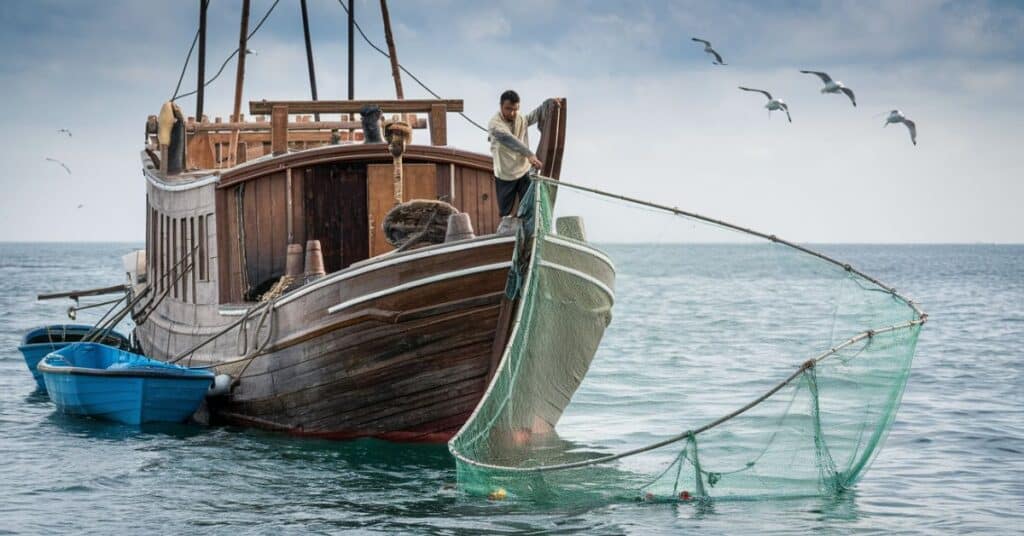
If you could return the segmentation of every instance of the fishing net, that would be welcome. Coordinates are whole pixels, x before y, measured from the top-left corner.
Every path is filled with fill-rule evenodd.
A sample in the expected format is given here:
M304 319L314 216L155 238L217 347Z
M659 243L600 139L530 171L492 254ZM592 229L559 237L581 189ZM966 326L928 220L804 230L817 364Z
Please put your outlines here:
M783 240L675 209L538 178L522 203L517 248L505 295L516 305L508 327L508 340L484 398L448 447L456 459L459 486L464 492L497 499L565 502L630 498L655 501L695 501L808 496L837 493L857 483L881 447L901 401L924 314L907 298L847 265Z

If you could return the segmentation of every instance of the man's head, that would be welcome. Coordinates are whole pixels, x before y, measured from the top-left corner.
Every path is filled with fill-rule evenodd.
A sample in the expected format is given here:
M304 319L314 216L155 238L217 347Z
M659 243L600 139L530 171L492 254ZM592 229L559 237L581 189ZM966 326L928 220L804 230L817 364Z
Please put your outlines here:
M516 116L520 106L520 96L513 90L507 90L501 94L500 101L500 109L503 119L507 121L512 121Z

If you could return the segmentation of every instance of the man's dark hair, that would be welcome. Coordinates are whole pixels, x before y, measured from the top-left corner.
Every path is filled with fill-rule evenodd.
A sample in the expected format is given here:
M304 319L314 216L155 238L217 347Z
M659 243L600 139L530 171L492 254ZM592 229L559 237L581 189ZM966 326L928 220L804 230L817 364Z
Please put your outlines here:
M518 94L513 90L507 90L501 94L499 103L503 103L507 101L511 102L512 104L516 104L520 102L520 98Z

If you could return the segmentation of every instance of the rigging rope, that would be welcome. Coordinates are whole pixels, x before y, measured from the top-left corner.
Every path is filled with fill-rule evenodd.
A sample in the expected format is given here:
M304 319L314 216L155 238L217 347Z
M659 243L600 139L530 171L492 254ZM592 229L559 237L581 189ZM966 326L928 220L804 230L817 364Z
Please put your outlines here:
M198 41L200 30L197 30L189 50L187 54L176 86L171 101L174 101L177 97L179 91L190 60L191 56Z
M390 55L385 51L371 41L354 18L353 19L354 26L367 44L386 58L390 59ZM425 90L437 99L441 99L441 96L430 88L411 72L400 63L398 63L398 67L415 81ZM458 112L464 119L477 128L484 132L488 132L488 130L462 112ZM349 11L343 0L337 0L346 13Z
M281 0L275 0L274 2L247 37L247 41L253 37L259 30ZM224 61L214 76L203 85L204 89L208 86L220 76L229 62L239 53L239 48L236 48ZM180 95L175 96L172 101L190 96L196 94L198 90L193 91ZM186 66L188 60L186 58ZM198 30L197 35L198 38Z

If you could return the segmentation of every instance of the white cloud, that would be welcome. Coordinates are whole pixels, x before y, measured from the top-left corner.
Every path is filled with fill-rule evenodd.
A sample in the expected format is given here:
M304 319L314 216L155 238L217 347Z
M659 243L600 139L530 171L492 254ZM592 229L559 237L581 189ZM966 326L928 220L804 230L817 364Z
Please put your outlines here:
M1014 53L1024 48L1020 27L1021 11L986 4L908 3L836 4L772 17L761 4L643 4L626 14L619 4L514 4L497 13L511 25L503 34L469 36L452 31L447 13L464 12L468 25L489 8L451 2L440 11L396 3L391 9L402 62L446 97L465 98L467 114L482 122L495 112L497 95L509 86L518 89L529 107L554 94L569 97L569 143L563 170L567 179L690 208L800 241L1024 241L1024 213L1016 206L1024 197L1022 141L1024 70ZM0 130L11 134L0 147L7 174L0 181L10 195L0 198L2 220L23 222L0 230L0 239L141 239L143 185L137 161L143 121L170 93L189 41L190 10L176 29L156 28L151 36L119 35L91 20L62 43L25 46L0 63L11 108L0 119ZM275 14L253 45L260 53L248 59L246 98L308 98L308 89L298 15ZM320 98L343 98L346 85L343 13L329 2L312 5ZM356 97L394 95L387 60L358 43ZM860 106L854 110L843 97L819 94L820 82L795 70L806 67L826 69L856 90ZM219 32L209 45L208 76L233 47L238 21L217 19ZM760 96L737 91L739 84L768 88L792 104L793 125L776 113L769 121ZM234 63L207 93L207 114L230 114ZM451 144L486 153L486 137L457 116L449 118ZM919 147L910 145L905 128L883 127L880 112L898 106L919 123ZM41 199L58 209L84 202L89 210L74 212L74 225L58 225L31 201ZM689 39L691 33L712 39L732 65L716 69ZM384 43L372 4L363 2L361 24L378 43ZM51 155L69 162L76 175L64 178L42 158ZM116 23L131 29L149 18L142 11ZM57 139L53 131L68 125L76 132L73 140ZM424 97L425 93L406 77L407 96ZM195 83L190 69L183 85L190 91ZM96 60L96 46L110 49ZM415 35L401 28L415 24Z

